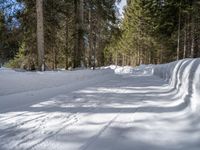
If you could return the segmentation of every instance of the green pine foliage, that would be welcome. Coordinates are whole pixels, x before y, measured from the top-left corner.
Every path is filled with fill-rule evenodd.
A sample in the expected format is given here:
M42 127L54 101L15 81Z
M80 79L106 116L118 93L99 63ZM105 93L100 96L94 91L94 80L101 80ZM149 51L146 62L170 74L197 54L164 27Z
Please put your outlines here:
M117 14L116 0L64 0L60 1L50 0L45 0L43 5L44 21L44 35L45 63L46 69L51 69L55 70L58 68L66 68L64 69L79 67L89 67L102 66L105 62L104 49L108 44L111 38L112 33L118 28L117 25L118 21ZM26 52L25 56L27 59L27 64L32 63L29 65L24 65L26 69L38 68L37 57L37 39L36 30L37 32L36 4L36 0L18 0L14 3L20 4L24 7L15 11L12 17L19 23L17 29L20 33L18 39L24 39L16 42L18 47L14 54L15 56L9 57L15 59L9 62L10 66L15 67L21 67L20 63L22 58L21 54L22 50L19 45L26 45ZM9 11L9 6L12 10L16 4L12 5L9 0L5 0L0 4ZM15 31L11 29L9 32L16 36L17 36ZM9 49L11 49L13 45L8 45ZM81 7L80 1L83 2ZM4 11L5 14L6 9Z
M13 68L18 68L27 70L32 71L30 70L35 70L35 65L36 63L35 56L28 54L28 51L27 51L25 43L23 42L20 48L19 49L19 50L13 59L12 59L7 63L5 65L6 67Z
M120 20L117 16L118 11L116 5L121 0L61 0L57 1L53 0L44 0L43 10L44 12L44 37L45 65L46 69L56 70L58 68L63 68L67 69L79 67L83 67L88 68L112 64L125 65L155 64L164 63L179 59L191 57L200 57L200 2L196 0L127 0L127 5L124 11L124 17ZM9 66L14 68L18 67L30 70L38 69L38 62L37 37L36 32L37 30L36 0L19 0L15 1L3 0L0 4L0 63L9 62ZM12 14L7 12L12 8Z
M165 63L171 61L176 60L177 56L178 27L180 23L180 27L181 32L180 39L180 51L178 58L191 57L191 47L192 36L194 36L194 49L195 53L193 57L199 57L199 35L198 35L200 26L199 21L199 4L197 1L179 0L178 1L172 0L164 0L166 1L158 0L152 0L148 1L144 0L128 0L127 2L128 4L125 10L124 17L120 26L121 35L114 35L110 44L105 50L106 53L109 53L109 59L111 59L113 63L120 65L132 65L134 66L142 64L146 64L153 63L151 64ZM186 56L183 57L183 51L185 45ZM192 24L194 24L194 30L198 32L191 31ZM184 30L188 30L184 38L184 31ZM180 21L179 23L179 12L180 14ZM186 39L185 44L184 39Z

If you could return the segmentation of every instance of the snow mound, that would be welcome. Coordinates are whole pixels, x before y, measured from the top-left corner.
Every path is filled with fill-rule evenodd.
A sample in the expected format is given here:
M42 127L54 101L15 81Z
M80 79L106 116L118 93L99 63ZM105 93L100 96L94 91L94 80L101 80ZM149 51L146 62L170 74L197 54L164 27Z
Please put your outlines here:
M118 67L114 70L115 74L131 74L133 70L133 68L129 66L123 66L125 67L116 66Z
M0 73L5 72L16 72L13 70L8 68L2 67L0 69Z
M101 69L109 69L113 70L115 74L132 74L132 72L133 68L129 66L122 66L124 67L115 65L109 65L111 66L101 67Z
M153 74L153 65L140 65L140 66L133 68L132 74L137 75L148 75L146 76L151 75Z
M164 79L168 82L171 87L177 91L177 96L180 96L184 101L184 105L186 106L190 106L190 107L193 112L195 111L199 111L200 105L200 59L186 59L182 60L166 64L159 65L155 65L153 70L153 74L160 77Z
M40 90L46 88L50 88L63 86L68 85L72 85L78 82L89 82L90 80L94 80L100 77L101 77L112 74L113 73L110 69L98 70L95 71L91 70L86 70L66 71L55 71L35 72L29 72L17 71L7 68L0 68L0 96L11 94L36 90Z
M115 74L119 74L123 75L124 74L139 75L152 75L152 69L153 71L152 65L141 65L137 67L134 68L130 66L124 66L110 65L110 66L102 68L103 69L109 69L113 70Z

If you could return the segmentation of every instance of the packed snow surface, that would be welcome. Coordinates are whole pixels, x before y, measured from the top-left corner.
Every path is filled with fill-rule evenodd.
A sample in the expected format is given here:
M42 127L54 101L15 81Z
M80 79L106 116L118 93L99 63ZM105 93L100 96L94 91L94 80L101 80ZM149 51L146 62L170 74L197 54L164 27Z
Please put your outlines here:
M134 68L127 66L124 67L114 66L105 67L94 71L88 70L50 72L20 72L4 68L0 68L0 150L200 150L200 59L187 59L162 65L144 65Z

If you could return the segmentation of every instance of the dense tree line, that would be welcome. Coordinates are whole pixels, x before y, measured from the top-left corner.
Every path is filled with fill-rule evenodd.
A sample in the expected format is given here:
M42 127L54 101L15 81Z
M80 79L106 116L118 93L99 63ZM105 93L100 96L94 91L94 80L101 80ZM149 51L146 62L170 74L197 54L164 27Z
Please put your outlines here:
M11 59L8 64L12 67L19 67L30 70L38 69L43 70L44 68L49 69L65 68L90 67L100 66L104 65L104 49L111 39L113 32L118 29L117 23L118 24L116 0L57 0L59 1L51 0L2 0L0 4L0 22L1 38L0 52L1 58L6 58L0 62L6 62ZM16 23L10 28L8 24L10 18L10 24ZM17 45L13 45L7 42L11 42ZM12 36L8 35L11 33L14 39L12 40ZM8 49L6 49L6 44L8 45ZM12 54L12 47L14 52ZM4 54L5 52L10 54Z
M20 41L20 33L17 27L16 21L13 19L13 15L14 11L13 10L15 6L11 7L11 2L7 4L7 5L4 10L2 5L4 1L2 1L4 0L0 1L0 66L1 66L3 62L7 62L7 61L15 56L17 51L18 51L19 45L18 41ZM4 11L6 8L10 8L12 11L8 13L7 11L7 16Z
M0 62L8 62L7 64L12 67L18 67L30 70L40 69L38 70L63 68L67 69L81 67L93 67L111 64L126 65L154 64L163 63L184 58L200 57L200 0L127 0L127 5L125 9L123 19L119 20L117 16L118 11L116 5L120 0L51 0L1 0L0 7Z
M142 0L128 0L127 2L128 4L125 10L124 18L120 26L121 32L113 35L112 40L109 46L104 50L107 55L106 62L109 63L115 63L121 65L131 65L135 66L143 63L147 64L152 63L156 64L159 63L163 63L184 58L192 57L199 57L200 55L200 1L196 0L148 0L150 1Z

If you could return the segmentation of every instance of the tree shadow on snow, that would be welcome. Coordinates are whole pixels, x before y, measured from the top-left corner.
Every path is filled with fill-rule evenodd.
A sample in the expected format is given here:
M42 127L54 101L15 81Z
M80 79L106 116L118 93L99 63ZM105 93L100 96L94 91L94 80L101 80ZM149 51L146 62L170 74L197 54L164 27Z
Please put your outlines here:
M24 112L39 113L42 114L31 119L21 121L20 124L27 124L33 121L40 121L50 114L50 120L51 118L51 114L55 113L70 114L69 116L74 116L74 123L79 122L75 119L77 114L85 114L89 115L96 114L139 114L141 113L156 114L180 112L191 106L191 97L193 93L193 80L198 63L194 63L188 76L189 82L187 89L188 94L182 95L182 82L177 82L183 80L183 69L192 61L189 61L184 64L180 64L179 68L175 74L176 80L174 86L170 86L164 81L154 76L117 76L110 81L106 81L103 83L64 95L59 95L51 99L45 100L41 103L31 104L30 106L21 108L16 108L15 112L21 112L21 115L24 115ZM199 141L191 139L181 141L173 140L168 142L173 144L171 146L165 147L168 141L161 141L158 136L165 135L165 133L158 133L142 126L142 120L138 120L138 122L134 122L135 126L133 127L109 126L109 131L106 135L103 130L107 130L108 126L105 126L92 137L88 137L88 132L81 131L83 132L74 133L70 136L60 133L60 131L73 124L65 124L65 122L60 122L64 125L57 131L47 133L44 138L42 138L26 149L31 149L52 137L58 134L57 141L65 143L75 143L80 144L84 141L88 141L87 143L80 147L80 150L125 150L170 150L193 150L197 150L200 145ZM40 127L33 129L28 128L25 130L21 129L16 125L10 125L6 122L10 118L1 120L0 126L9 126L4 129L0 129L0 139L8 138L12 141L12 137L20 134L24 135L24 137L37 131ZM191 121L191 128L193 124L198 124L196 127L183 130L181 135L189 135L196 132L199 127L199 118ZM172 124L177 121L172 118L163 118L163 121L169 122ZM0 146L0 150L7 149L1 142ZM145 135L149 135L150 132L154 132L153 137L145 137ZM150 124L157 120L143 120ZM93 122L86 122L90 125L100 125ZM19 144L26 142L22 140ZM153 139L157 139L159 141L153 141ZM20 115L13 117L19 117ZM167 132L171 130L166 130Z

